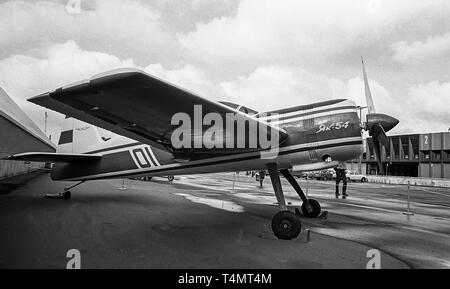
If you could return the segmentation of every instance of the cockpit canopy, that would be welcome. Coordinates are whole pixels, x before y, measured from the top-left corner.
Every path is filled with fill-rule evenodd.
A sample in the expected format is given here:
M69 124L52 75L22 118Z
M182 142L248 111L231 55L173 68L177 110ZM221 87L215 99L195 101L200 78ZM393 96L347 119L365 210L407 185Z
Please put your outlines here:
M243 113L250 115L254 115L258 114L258 112L254 110L244 106L229 102L219 102L222 104L232 108Z

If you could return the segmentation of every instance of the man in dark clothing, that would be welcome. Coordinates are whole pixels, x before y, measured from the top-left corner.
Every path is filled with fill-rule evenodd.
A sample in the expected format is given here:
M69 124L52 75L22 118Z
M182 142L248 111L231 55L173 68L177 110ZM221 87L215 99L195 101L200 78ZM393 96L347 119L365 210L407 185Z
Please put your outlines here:
M343 199L345 199L348 197L347 190L347 181L345 165L344 163L341 163L334 169L336 173L336 193L335 191L336 198L339 198L340 194L339 193L339 185L342 180L343 184Z

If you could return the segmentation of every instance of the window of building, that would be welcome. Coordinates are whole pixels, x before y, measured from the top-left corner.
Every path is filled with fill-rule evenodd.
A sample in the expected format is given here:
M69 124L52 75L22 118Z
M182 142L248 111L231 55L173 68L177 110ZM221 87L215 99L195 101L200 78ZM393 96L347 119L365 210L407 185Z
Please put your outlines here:
M391 158L391 147L390 145L386 147L385 146L386 158L388 160L392 159ZM389 138L389 142L390 144L390 140Z
M442 156L440 151L433 151L432 156L434 161L435 160L439 161L441 160L441 156Z
M409 160L409 136L403 136L399 139L401 140L401 144L403 155L405 160Z
M392 139L393 147L394 159L398 160L400 157L400 150L399 152L400 148L400 141L399 137L393 137Z
M420 140L420 136L418 135L414 135L410 136L410 139L412 146L414 158L416 160L420 159L419 158L419 153L420 147L419 149Z
M424 160L429 160L430 158L430 152L426 151L422 151L421 154L421 159Z
M450 151L444 151L443 154L443 159L447 161L450 161Z

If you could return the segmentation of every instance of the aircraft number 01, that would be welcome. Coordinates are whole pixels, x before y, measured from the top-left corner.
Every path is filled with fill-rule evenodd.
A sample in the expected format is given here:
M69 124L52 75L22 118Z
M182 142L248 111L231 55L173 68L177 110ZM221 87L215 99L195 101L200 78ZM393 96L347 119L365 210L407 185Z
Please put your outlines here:
M159 166L159 163L149 147L142 147L144 148L139 148L131 150L130 152L133 159L135 163L138 168L147 168Z

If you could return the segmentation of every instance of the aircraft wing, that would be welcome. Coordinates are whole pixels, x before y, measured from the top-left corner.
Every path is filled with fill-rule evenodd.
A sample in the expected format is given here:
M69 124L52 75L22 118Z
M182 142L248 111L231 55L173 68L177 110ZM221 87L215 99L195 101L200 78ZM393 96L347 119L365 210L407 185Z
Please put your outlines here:
M173 152L177 151L172 147L171 140L172 132L178 127L171 125L172 116L178 113L185 113L194 121L194 105L202 105L202 117L211 112L220 113L225 123L226 113L237 113L233 108L217 102L210 101L183 89L135 69L121 69L102 74L85 81L61 88L54 91L40 95L28 100L34 103L105 129L126 137ZM246 114L239 112L247 121L259 124L260 120ZM281 139L287 138L286 132L278 128L271 128L277 130ZM265 130L270 135L269 125L264 123ZM194 154L202 149L198 149L189 151ZM193 129L190 133L192 137L196 137ZM228 153L230 149L223 149Z
M48 153L25 153L13 155L7 158L9 160L21 161L40 162L63 163L72 162L76 162L95 161L100 159L102 157L99 155L75 154Z

